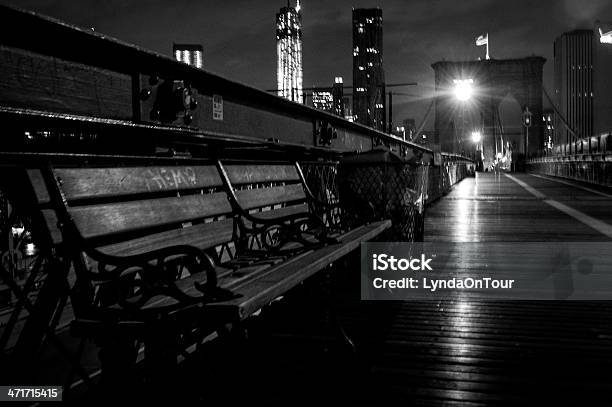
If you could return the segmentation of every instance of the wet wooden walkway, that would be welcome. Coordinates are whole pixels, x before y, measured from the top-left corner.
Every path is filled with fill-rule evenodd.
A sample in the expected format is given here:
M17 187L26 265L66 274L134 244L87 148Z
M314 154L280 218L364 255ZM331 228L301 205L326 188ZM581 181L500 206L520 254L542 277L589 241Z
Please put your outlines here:
M359 265L352 264L345 278L339 279L336 295L340 318L358 348L355 356L312 336L321 322L316 311L321 299L304 288L273 311L253 321L247 345L233 346L226 341L209 347L185 364L177 391L194 397L201 403L249 403L273 405L377 405L434 406L535 405L612 406L612 302L542 301L467 301L449 300L422 302L359 302L359 282L351 276ZM526 174L507 175L487 173L462 181L445 197L429 207L426 220L426 240L455 242L478 241L592 241L611 240L605 225L612 225L612 196L602 190L589 190Z
M377 392L397 401L404 401L409 405L612 405L612 302L542 301L441 301L424 303L407 302L398 304L382 341L371 348L371 378L379 387ZM426 240L456 242L518 241L610 241L609 227L612 223L612 195L600 190L590 190L527 174L511 174L478 173L476 177L463 180L445 197L428 209L426 220Z

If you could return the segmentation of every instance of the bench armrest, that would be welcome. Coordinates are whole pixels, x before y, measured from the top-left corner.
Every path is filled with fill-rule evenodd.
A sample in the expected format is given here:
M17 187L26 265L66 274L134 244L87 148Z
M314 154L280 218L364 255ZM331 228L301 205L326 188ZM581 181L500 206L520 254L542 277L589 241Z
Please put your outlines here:
M320 247L325 244L336 243L336 240L328 236L329 231L324 221L313 213L307 212L303 212L272 218L266 218L258 217L252 214L244 213L242 216L251 223L247 226L242 220L242 230L246 235L257 236L261 245L264 250L274 253L295 253L306 249ZM298 243L295 247L287 248L291 243ZM247 251L253 251L242 247Z
M85 251L88 255L98 262L97 271L90 271L92 281L100 283L100 290L96 296L93 307L104 308L114 304L108 304L113 302L128 311L134 311L141 310L154 296L167 296L176 300L181 306L189 304L212 302L233 297L231 292L220 289L217 284L217 276L214 262L211 257L196 247L187 245L175 245L141 254L126 256L118 256L105 254L95 249ZM195 296L187 294L178 287L176 283L181 278L182 268L177 272L176 263L171 262L180 258L191 274L202 272L206 272L206 282L195 286L203 295Z

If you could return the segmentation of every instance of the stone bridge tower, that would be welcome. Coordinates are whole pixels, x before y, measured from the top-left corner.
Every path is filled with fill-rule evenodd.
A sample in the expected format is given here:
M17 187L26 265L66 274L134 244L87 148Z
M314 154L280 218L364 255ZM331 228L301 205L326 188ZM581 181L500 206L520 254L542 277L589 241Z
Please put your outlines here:
M470 141L471 129L461 125L461 113L469 110L473 118L475 112L479 122L477 127L482 133L482 146L485 166L489 165L501 147L499 105L508 94L512 95L520 105L521 111L527 107L532 114L532 126L529 130L529 145L528 150L529 156L542 149L544 141L542 119L542 80L545 58L536 56L519 59L451 62L447 61L436 62L432 66L435 72L435 131L436 135L435 142L440 144L442 151L446 151L470 155L474 151ZM473 80L473 96L469 101L463 102L458 101L454 92L455 80L467 80ZM521 125L522 133L520 137L507 137L506 140L511 142L513 151L518 156L525 153L525 129Z

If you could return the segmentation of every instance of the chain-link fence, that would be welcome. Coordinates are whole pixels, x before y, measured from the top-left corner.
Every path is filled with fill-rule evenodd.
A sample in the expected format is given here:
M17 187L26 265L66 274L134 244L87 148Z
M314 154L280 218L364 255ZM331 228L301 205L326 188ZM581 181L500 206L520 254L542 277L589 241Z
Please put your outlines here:
M392 219L392 227L385 238L394 241L417 241L423 238L423 226L425 198L427 194L427 183L429 167L408 162L389 152L376 152L348 158L342 161L339 172L339 185L341 200L345 215L351 223L362 223L375 220Z
M438 199L448 192L452 186L463 179L468 176L473 175L473 170L467 162L463 161L458 161L444 160L440 166L436 166L431 168L427 182L428 183L427 192L426 203L430 203Z
M309 161L300 163L307 185L314 196L320 201L331 204L335 204L339 202L339 194L337 181L338 165L338 161Z

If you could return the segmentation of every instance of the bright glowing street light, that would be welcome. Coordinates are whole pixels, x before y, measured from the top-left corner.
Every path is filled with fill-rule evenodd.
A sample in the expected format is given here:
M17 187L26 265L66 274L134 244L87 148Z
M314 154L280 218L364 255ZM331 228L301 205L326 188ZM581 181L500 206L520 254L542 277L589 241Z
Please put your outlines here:
M479 131L474 131L471 133L472 139L472 140L474 143L478 143L481 141L482 137L481 132Z
M612 31L604 32L600 26L598 30L599 32L599 42L601 42L603 44L612 44ZM609 26L608 29L610 28Z
M456 97L459 101L464 102L468 101L472 96L474 92L473 85L473 79L453 79L454 85L454 93Z

